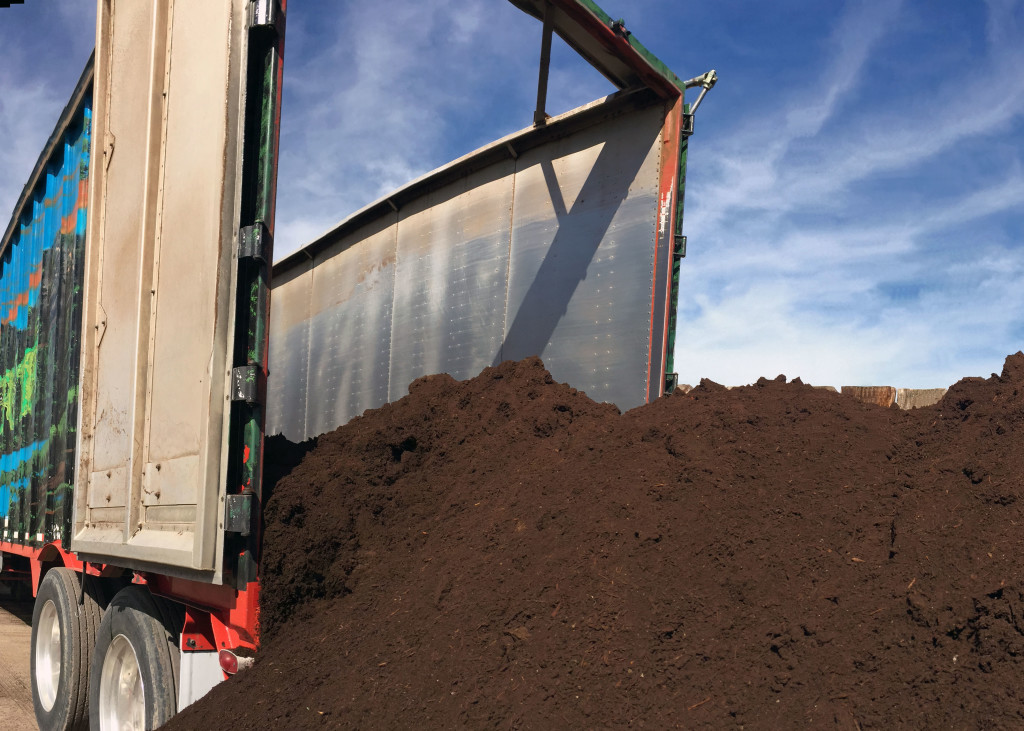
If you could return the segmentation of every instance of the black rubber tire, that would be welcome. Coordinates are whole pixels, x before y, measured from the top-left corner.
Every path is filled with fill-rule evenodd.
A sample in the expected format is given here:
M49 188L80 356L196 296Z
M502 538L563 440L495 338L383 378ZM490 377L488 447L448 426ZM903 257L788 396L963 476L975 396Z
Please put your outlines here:
M89 674L96 635L102 615L97 583L87 580L84 603L80 606L81 576L73 571L62 567L49 570L40 583L33 612L30 657L32 696L36 719L41 731L87 731L89 724ZM39 622L43 608L48 601L53 603L61 636L61 666L55 699L52 708L45 710L40 700L36 672L36 651Z
M89 693L90 727L95 731L102 729L100 714L100 691L103 663L111 643L120 635L127 639L135 653L143 683L145 702L145 729L154 729L166 723L177 712L178 682L180 659L178 641L183 620L182 609L176 605L151 594L145 586L131 585L118 592L108 606L101 622L93 655Z

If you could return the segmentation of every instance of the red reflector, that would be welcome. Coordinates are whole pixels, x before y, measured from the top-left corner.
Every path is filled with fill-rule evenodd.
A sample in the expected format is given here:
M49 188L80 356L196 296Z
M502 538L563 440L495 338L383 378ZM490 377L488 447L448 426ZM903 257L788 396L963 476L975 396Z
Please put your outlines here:
M227 649L221 649L218 654L219 659L219 663L223 671L229 675L235 675L238 671L238 659L236 655Z

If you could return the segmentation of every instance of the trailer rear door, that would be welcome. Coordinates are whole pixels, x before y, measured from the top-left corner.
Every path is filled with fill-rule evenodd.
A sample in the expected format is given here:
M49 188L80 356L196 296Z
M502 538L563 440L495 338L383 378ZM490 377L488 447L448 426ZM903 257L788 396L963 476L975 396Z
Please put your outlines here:
M240 0L182 0L150 2L102 0L98 13L93 151L85 283L78 464L72 548L85 556L138 568L155 567L173 574L219 576L225 486L228 472L232 357L235 349L239 272L235 251L243 200L243 148L260 142L246 139L245 109L250 29L255 4Z

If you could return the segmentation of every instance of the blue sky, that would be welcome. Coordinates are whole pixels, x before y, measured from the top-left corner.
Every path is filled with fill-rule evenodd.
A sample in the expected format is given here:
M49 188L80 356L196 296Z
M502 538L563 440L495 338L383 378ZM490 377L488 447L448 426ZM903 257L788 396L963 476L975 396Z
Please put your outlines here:
M685 223L690 246L683 270L676 364L684 383L706 377L731 385L781 373L820 385L881 384L910 387L946 386L963 376L999 372L1004 355L1024 348L1024 1L987 2L906 0L683 3L671 0L604 0L603 6L684 79L715 67L721 79L699 110L690 147ZM503 0L290 1L277 234L278 256L295 249L351 212L416 176L532 121L540 25ZM7 216L93 45L93 4L87 0L26 0L25 5L0 10L0 211ZM556 40L549 97L549 110L563 111L608 93L611 85Z

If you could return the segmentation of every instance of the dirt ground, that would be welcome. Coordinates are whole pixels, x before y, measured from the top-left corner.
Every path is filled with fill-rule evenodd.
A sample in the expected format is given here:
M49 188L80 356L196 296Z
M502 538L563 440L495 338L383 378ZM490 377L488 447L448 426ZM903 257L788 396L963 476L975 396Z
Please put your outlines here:
M875 406L781 377L730 391L710 382L623 414L551 379L537 359L501 364L464 383L439 375L416 381L407 396L324 436L293 472L278 483L266 509L262 599L263 647L255 665L173 720L169 728L724 728L1024 728L1024 567L1020 561L1024 452L1024 354L1009 356L1001 375L954 384L939 404L907 412Z
M32 602L14 601L5 585L0 582L0 727L6 731L33 731L37 729L31 698L30 681L30 649Z

